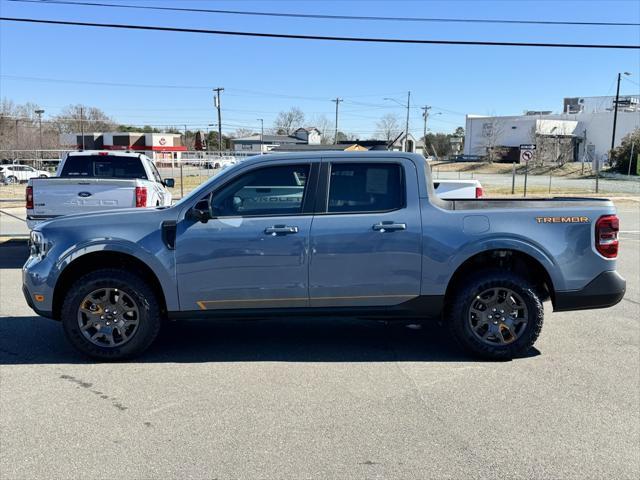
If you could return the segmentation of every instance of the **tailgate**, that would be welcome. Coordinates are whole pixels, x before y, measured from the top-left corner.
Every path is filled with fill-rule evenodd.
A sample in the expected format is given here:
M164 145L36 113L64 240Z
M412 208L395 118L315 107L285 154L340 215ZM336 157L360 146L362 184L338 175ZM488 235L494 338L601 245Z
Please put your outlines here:
M135 194L136 180L88 179L50 178L52 179L32 179L34 206L32 217L50 217L112 209L135 207Z

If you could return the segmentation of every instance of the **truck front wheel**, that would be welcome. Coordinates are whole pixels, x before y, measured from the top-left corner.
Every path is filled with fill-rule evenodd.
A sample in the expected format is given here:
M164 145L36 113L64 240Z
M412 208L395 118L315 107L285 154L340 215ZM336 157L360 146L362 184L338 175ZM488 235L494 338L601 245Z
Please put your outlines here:
M450 299L447 313L449 326L453 336L464 349L476 356L494 360L505 360L524 355L531 348L538 337L542 327L544 315L543 307L538 295L529 281L525 278L512 272L503 270L491 270L474 274L457 286L456 290Z
M145 351L158 335L161 323L159 306L155 293L144 280L129 272L117 269L102 269L84 275L73 284L66 295L61 312L61 318L65 333L70 342L83 353L94 358L115 360L133 357Z

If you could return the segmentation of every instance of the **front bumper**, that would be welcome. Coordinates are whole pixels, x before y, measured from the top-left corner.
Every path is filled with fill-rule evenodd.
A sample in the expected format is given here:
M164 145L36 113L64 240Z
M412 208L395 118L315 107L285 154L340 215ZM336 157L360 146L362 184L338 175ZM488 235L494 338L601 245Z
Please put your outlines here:
M582 289L569 291L559 291L555 293L554 311L566 311L605 308L615 305L623 298L626 290L626 280L615 271L606 271L597 276Z
M49 318L53 318L53 312L37 308L35 303L33 299L31 294L26 286L27 285L23 285L22 291L26 301L29 307L37 314L44 317Z
M53 287L49 284L49 280L52 269L52 259L45 257L43 260L33 256L30 256L23 267L22 272L22 288L23 294L28 305L39 315L49 318L53 318ZM42 297L37 302L36 296Z

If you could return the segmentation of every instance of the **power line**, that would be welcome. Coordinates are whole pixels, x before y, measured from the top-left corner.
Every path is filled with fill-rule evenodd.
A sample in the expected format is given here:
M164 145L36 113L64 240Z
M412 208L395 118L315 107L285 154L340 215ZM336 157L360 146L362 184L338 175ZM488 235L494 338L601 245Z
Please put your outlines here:
M85 22L24 18L12 17L0 17L0 21L23 23L58 25L120 29L189 33L248 37L327 41L373 43L406 44L438 45L497 46L522 47L571 48L604 49L640 49L640 45L618 44L586 44L564 43L528 42L504 42L448 40L408 39L330 36L291 34L263 33L255 32L218 30L144 25Z
M421 22L440 23L469 23L492 24L518 24L543 25L602 26L640 26L640 23L626 22L603 22L569 21L502 19L441 18L421 17L360 16L316 14L307 14L272 12L246 11L195 8L150 6L118 4L95 2L80 2L57 0L7 0L12 2L25 3L56 4L64 5L134 9L179 12L209 13L233 15L278 17L291 18L334 20L365 21Z
M212 86L196 85L156 84L124 83L118 82L91 81L84 80L26 76L7 74L0 74L1 77L19 80L23 80L48 83L63 83L83 85L89 85L130 88L146 88L177 89L210 90ZM235 88L229 88L230 92L237 92L242 93L242 95L224 92L229 96L243 96L250 95L263 97L263 96L325 102L330 98L328 97L317 97L258 91ZM381 97L387 95L395 95L397 92L391 94L387 93L360 95L349 95L350 98L373 97Z

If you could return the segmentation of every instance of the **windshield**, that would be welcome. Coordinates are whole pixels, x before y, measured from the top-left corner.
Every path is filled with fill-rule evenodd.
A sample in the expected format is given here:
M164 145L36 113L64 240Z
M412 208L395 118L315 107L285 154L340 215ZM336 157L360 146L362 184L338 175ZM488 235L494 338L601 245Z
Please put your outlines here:
M142 162L140 158L134 157L115 156L105 155L75 155L67 158L65 162L60 177L98 178L140 179L148 179Z

